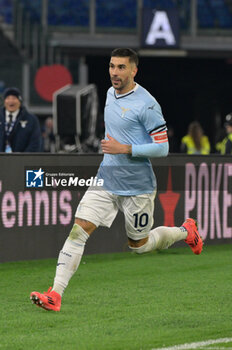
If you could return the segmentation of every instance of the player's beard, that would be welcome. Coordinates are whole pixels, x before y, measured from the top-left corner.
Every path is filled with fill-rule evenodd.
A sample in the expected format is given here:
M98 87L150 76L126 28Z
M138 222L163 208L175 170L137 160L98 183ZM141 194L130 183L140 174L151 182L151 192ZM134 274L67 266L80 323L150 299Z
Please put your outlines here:
M121 81L123 80L119 78L118 77L116 81L115 78L111 78L111 81L112 85L116 91L117 90L120 94L120 90L121 92L126 87L128 83L128 79L125 79L125 81Z
M117 78L118 79L112 78L111 77L111 82L113 87L117 90L121 90L122 86L122 80Z

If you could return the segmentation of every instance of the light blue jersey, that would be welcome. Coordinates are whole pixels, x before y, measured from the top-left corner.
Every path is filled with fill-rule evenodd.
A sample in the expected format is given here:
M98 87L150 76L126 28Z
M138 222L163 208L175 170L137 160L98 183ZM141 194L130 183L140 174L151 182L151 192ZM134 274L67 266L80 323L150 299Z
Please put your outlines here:
M142 145L152 143L151 133L161 130L166 130L166 124L162 114L161 107L152 95L137 83L135 87L132 91L122 95L117 95L113 87L108 90L104 113L105 125L105 140L108 134L122 144L132 144L132 150L134 145ZM133 157L133 151L132 155L124 154L105 154L102 162L99 168L98 177L104 179L104 189L118 195L129 196L153 192L156 187L156 179L149 158Z

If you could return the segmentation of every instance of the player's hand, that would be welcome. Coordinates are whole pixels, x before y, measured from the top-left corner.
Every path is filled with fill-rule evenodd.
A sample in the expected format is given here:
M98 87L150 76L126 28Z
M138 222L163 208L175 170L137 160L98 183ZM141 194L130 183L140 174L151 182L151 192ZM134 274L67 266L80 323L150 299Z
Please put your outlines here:
M119 143L119 142L108 134L107 133L108 140L103 139L101 142L101 145L103 153L112 154L130 154L131 152L131 145L127 145Z

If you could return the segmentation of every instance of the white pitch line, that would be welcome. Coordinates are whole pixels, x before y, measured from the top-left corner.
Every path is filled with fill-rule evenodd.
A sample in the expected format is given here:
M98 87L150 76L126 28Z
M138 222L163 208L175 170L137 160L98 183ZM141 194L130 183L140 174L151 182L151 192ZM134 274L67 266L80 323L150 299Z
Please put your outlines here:
M208 345L223 343L227 343L232 342L232 338L222 338L220 339L210 340L198 342L191 343L187 343L180 345L175 345L170 347L156 348L151 349L153 350L181 350L196 349L200 347L204 347Z
M206 347L198 348L198 350L232 350L232 347L207 347L209 346Z

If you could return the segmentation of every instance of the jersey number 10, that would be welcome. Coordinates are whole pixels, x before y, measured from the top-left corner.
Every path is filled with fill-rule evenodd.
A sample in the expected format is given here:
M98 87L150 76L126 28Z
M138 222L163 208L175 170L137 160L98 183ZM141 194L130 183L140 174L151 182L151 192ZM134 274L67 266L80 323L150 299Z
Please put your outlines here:
M148 214L146 213L144 213L140 215L137 213L133 215L135 219L134 227L137 228L138 226L141 227L145 227L147 225L148 221Z

